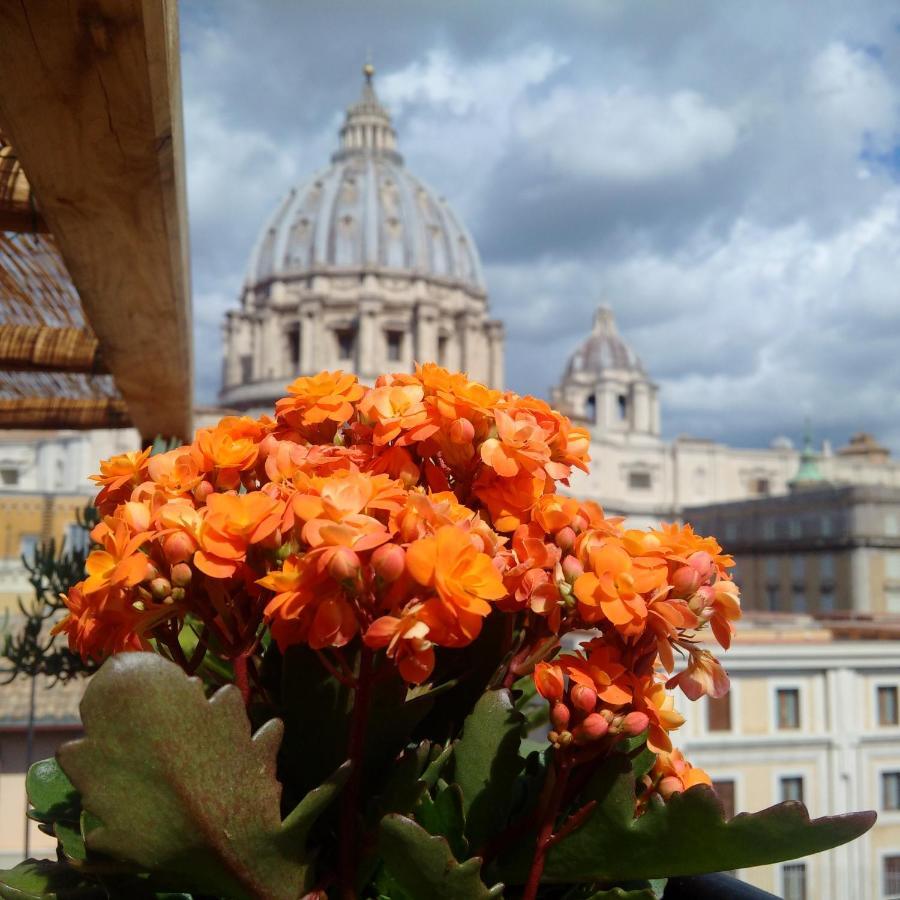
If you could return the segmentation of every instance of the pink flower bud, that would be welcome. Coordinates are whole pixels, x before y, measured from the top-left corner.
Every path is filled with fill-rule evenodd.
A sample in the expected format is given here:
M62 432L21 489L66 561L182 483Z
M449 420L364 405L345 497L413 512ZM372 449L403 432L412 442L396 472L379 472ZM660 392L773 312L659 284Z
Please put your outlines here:
M700 586L701 577L696 568L690 566L682 566L673 573L672 579L673 595L678 598L684 598L692 596Z
M668 800L674 793L680 793L684 791L684 786L681 780L675 776L666 776L657 784L657 790L664 800Z
M597 694L595 690L585 685L579 684L575 684L570 691L571 702L576 708L585 713L593 713L596 707L597 701Z
M129 501L124 504L123 511L124 519L130 530L135 533L145 531L150 528L150 509L145 503Z
M703 615L705 611L708 616L711 612L715 596L714 588L709 585L702 585L691 598L689 604L690 609L697 615Z
M196 549L196 544L193 538L185 532L178 531L166 536L163 542L163 553L167 561L171 566L181 562L185 562L191 559Z
M697 571L700 577L701 583L707 581L712 573L713 565L712 558L709 553L702 551L697 551L688 558L688 565Z
M149 582L160 576L160 573L157 567L153 563L148 560L146 567L144 576L142 580L145 582Z
M564 552L568 552L575 543L576 535L573 529L569 526L565 526L556 533L555 540L556 545Z
M279 441L273 434L269 434L260 442L258 451L261 458L265 459L277 450Z
M193 493L196 500L200 503L204 503L209 495L215 491L213 484L207 480L203 480L194 488Z
M562 570L567 582L573 584L577 578L584 574L584 568L580 561L575 556L567 555L562 562Z
M579 512L574 518L572 522L572 526L576 533L579 533L585 530L589 524L589 520L584 514Z
M630 736L634 736L642 733L649 727L649 718L644 712L634 711L625 716L620 727L621 733Z
M388 543L376 548L371 557L371 566L376 575L387 583L392 583L401 577L404 572L406 563L405 551L397 544Z
M178 587L183 588L190 584L192 577L192 570L190 566L183 562L173 565L171 572L171 580L173 584Z
M607 722L602 716L597 713L593 713L586 717L582 723L573 730L573 736L575 741L580 744L587 743L601 738L607 733L609 726Z
M567 730L570 720L571 713L568 707L563 702L556 702L553 707L550 716L551 721L554 727L558 731L563 731Z
M473 424L466 418L459 418L452 422L449 429L449 435L451 442L462 445L469 444L473 442L475 435L475 430Z
M338 581L356 580L360 570L360 560L357 554L348 547L340 546L335 549L328 562L328 571L332 578Z

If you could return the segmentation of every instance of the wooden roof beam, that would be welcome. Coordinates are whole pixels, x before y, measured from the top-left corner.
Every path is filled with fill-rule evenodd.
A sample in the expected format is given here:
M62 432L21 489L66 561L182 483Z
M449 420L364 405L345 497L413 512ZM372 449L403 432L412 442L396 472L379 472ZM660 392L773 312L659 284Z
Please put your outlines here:
M14 147L79 294L90 325L99 342L99 351L126 403L132 420L143 436L190 436L193 393L193 368L177 10L176 0L30 0L26 3L0 3L0 127Z

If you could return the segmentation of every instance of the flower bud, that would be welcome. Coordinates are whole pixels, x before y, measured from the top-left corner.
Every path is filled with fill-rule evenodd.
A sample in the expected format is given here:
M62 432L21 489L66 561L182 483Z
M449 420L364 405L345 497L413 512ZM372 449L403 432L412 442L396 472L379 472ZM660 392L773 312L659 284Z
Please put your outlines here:
M609 726L604 717L597 713L593 713L587 716L581 724L574 729L573 733L573 737L576 743L583 744L602 738L607 733Z
M262 459L265 459L277 450L279 441L273 434L269 434L260 442L258 451L259 455Z
M358 577L360 569L360 560L357 554L349 548L341 546L335 549L328 562L328 571L332 578L338 581L353 581Z
M580 533L586 529L589 525L589 519L582 513L580 512L573 517L572 526L576 533Z
M213 484L207 480L203 480L194 488L193 493L196 500L200 503L204 503L209 495L215 491Z
M156 600L161 601L170 595L172 588L171 582L167 579L162 577L156 577L150 584L150 589L152 597Z
M183 562L173 565L171 572L171 580L172 584L179 588L183 588L190 584L192 577L192 570L190 566Z
M180 587L173 587L172 591L169 598L166 598L174 602L180 602L184 600L186 595L184 588Z
M596 707L597 701L597 694L595 690L585 685L579 684L575 684L570 691L571 702L576 708L585 713L593 713Z
M668 800L674 793L680 793L684 791L684 786L681 780L676 776L666 776L660 780L657 786L657 790L664 800Z
M187 533L182 531L178 531L166 536L163 542L163 553L169 565L175 565L179 563L186 562L192 558L196 548L196 544L193 538Z
M474 441L475 431L473 424L465 417L454 420L451 424L449 430L449 437L452 443L463 445L470 444Z
M704 613L708 616L711 612L715 596L713 587L709 585L702 585L691 598L688 604L692 612L703 617Z
M584 574L584 568L580 561L573 555L567 555L562 562L562 569L564 576L569 583L573 584L577 578Z
M672 579L673 595L677 598L686 598L691 596L699 589L701 580L700 575L696 568L689 566L682 566L673 573Z
M551 722L556 730L561 731L567 730L569 723L571 714L569 709L563 702L556 702L552 708L550 716Z
M625 716L621 724L620 729L621 733L630 736L634 736L642 733L649 727L649 718L645 713L637 711L633 711Z
M569 526L565 526L556 533L555 540L556 545L564 552L568 552L575 543L576 535L573 529Z
M374 550L371 557L371 565L374 573L386 583L393 583L403 575L406 563L405 551L398 544L386 543Z
M560 667L546 662L540 662L535 665L533 675L536 688L539 694L549 701L556 702L561 701L564 690L564 676Z
M696 570L700 577L701 583L707 581L712 574L713 566L712 558L709 553L702 551L696 551L688 559L688 565Z
M161 574L155 564L148 560L142 581L147 582L151 582Z
M123 507L123 516L126 523L131 531L136 533L148 530L150 526L150 511L148 506L143 503L132 501L127 501Z

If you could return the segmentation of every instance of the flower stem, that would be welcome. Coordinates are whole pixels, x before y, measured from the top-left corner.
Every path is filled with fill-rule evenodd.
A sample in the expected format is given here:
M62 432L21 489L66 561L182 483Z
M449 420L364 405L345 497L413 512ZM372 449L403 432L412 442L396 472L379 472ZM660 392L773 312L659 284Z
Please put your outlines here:
M340 832L340 868L341 894L342 900L356 900L356 878L358 866L358 850L357 825L359 801L361 790L365 734L371 697L373 652L363 644L360 651L359 666L355 687L355 693L347 755L351 763L350 776L342 797Z
M543 819L536 844L534 857L521 900L536 900L545 863L547 852L554 843L554 828L566 788L570 769L570 761L566 759L558 760L555 756L554 765L549 774L555 779L547 804L544 810Z

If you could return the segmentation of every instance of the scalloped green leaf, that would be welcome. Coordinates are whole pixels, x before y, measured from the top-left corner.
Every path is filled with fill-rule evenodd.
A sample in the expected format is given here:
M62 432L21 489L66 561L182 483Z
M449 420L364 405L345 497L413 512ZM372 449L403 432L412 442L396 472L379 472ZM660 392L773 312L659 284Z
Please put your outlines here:
M597 801L597 805L583 825L549 851L543 880L549 883L595 882L619 882L708 873L775 863L824 851L857 838L871 828L877 818L873 811L811 820L803 804L789 801L753 814L743 813L726 822L721 802L707 785L698 785L664 803L656 797L641 817L633 818L635 782L629 759L624 754L613 754L597 772L578 802ZM509 883L522 883L526 877L534 842L529 838L497 868L499 876Z
M188 888L229 898L264 898L292 900L310 888L312 853L304 844L310 825L338 790L346 774L336 773L332 781L304 800L282 825L280 814L281 787L275 776L275 762L282 731L281 722L272 719L253 735L237 688L226 686L207 701L200 680L187 677L176 665L153 653L124 653L108 660L90 682L80 706L86 737L63 745L58 752L59 764L81 795L84 808L100 821L84 833L86 848L164 876Z
M488 889L481 878L481 859L475 856L461 863L456 860L444 838L431 835L413 820L398 814L391 814L382 820L379 830L378 847L387 871L387 881L398 886L406 899L415 900L426 897L430 900L487 900L502 897L503 885L498 884Z
M65 864L47 860L28 859L8 870L0 870L0 899L5 900L92 900L106 897L107 893L97 886L85 882L79 873Z
M471 847L476 849L481 847L506 824L514 794L514 784L524 764L519 752L525 718L515 707L510 691L506 689L485 691L464 723L462 735L454 750L454 781L461 787L467 835Z
M444 837L448 842L451 852L458 858L468 854L469 848L464 832L465 828L461 790L457 784L452 784L437 792L434 798L428 793L423 794L415 810L415 820L432 835Z
M58 821L78 822L80 816L81 806L79 795L69 779L62 770L54 757L38 761L31 765L26 776L26 791L31 807L28 811L28 817L39 822L52 823Z

